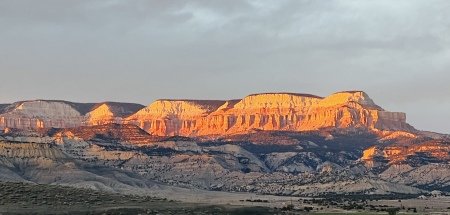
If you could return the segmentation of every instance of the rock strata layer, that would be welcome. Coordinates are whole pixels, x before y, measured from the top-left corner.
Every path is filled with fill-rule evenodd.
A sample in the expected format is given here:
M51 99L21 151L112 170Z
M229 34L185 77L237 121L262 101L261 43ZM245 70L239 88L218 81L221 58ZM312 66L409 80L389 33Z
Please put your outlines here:
M364 150L363 155L361 159L366 165L371 166L379 166L385 164L408 164L413 166L417 166L424 165L430 163L437 163L446 162L450 161L450 156L448 152L450 151L450 142L447 140L431 140L419 144L401 145L397 144L383 147L381 146L374 146Z
M123 117L126 117L145 107L138 104L110 102L105 102L97 104L93 103L76 103L64 101L52 100L33 100L31 101L25 101L17 102L13 104L0 106L0 130L11 128L30 129L32 130L44 128L63 128L78 127L84 125L98 125L112 123L118 123L122 122Z
M327 128L366 128L370 130L380 130L416 132L414 128L406 123L406 117L404 113L386 111L374 103L367 94L361 91L347 91L335 93L325 98L313 95L289 93L267 93L250 95L242 99L225 101L219 100L158 100L146 107L136 104L107 102L96 104L85 104L60 101L39 100L19 102L3 107L0 112L0 129L11 128L31 129L48 128L52 127L63 128L107 124L112 123L136 125L152 135L163 136L193 136L213 135L220 136L251 132L255 130L276 130L299 131L317 130Z
M347 91L333 94L325 98L306 94L278 93L267 93L250 95L240 100L218 101L212 105L213 101L206 101L160 100L124 120L124 122L137 125L151 134L163 136L168 135L196 136L209 135L226 135L251 132L253 130L278 130L301 131L316 130L326 128L367 128L371 130L383 130L415 132L414 128L406 123L406 117L404 113L386 111L374 103L367 94L361 91Z

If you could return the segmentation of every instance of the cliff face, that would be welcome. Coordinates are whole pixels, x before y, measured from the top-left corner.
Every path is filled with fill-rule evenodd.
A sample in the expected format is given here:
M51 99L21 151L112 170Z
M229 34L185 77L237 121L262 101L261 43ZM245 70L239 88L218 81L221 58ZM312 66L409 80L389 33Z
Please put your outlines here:
M266 130L280 130L303 131L332 127L336 128L365 127L374 130L398 130L412 132L416 130L406 123L406 117L404 113L387 112L373 102L366 93L359 91L347 91L333 94L325 98L307 94L275 93L258 94L250 95L241 100L223 101L216 101L215 105L210 105L212 101L181 101L160 100L135 114L125 119L125 123L135 124L152 134L164 136L169 135L197 136L202 135L223 135L241 133L245 133L255 129Z
M60 101L52 101L42 100L18 102L2 108L0 116L0 129L11 128L33 129L54 127L61 128L96 125L101 125L110 123L127 124L134 124L153 135L164 136L180 135L185 136L218 135L217 136L250 132L254 130L274 130L305 131L326 128L367 128L371 130L382 130L415 132L415 129L406 123L406 117L405 113L388 112L379 107L366 93L359 91L347 91L333 94L325 98L308 94L278 93L253 94L239 100L222 101L218 100L159 100L146 107L136 104L108 102L96 104L85 104Z
M370 166L376 166L385 163L393 164L406 163L415 166L431 163L438 163L444 161L450 161L450 156L448 153L450 149L450 142L445 140L431 140L433 141L424 142L419 144L407 145L395 145L383 147L378 146L374 146L365 150L361 159L363 161Z
M77 110L66 102L56 101L49 101L38 100L34 101L30 101L18 102L6 107L4 113L0 115L0 130L8 127L12 128L31 129L50 127L73 127L81 125L83 118L78 110Z
M93 140L101 140L107 142L119 142L122 144L132 143L133 144L144 144L152 142L159 141L170 138L175 138L173 137L164 137L152 136L138 127L134 125L128 124L104 124L106 125L87 126L83 126L75 128L53 129L49 132L45 134L56 138L57 142L62 142L62 139L66 138L70 139Z
M57 128L77 127L83 125L94 125L110 123L121 122L122 118L130 115L145 106L136 104L107 102L98 104L90 103L75 103L63 101L47 100L34 100L32 101L23 101L2 107L2 111L0 115L0 129L11 128L29 129L50 128L52 127Z
M124 117L127 117L135 113L145 106L138 104L127 103L107 102L103 102L105 103L100 103L94 106L91 111L86 114L82 125L90 126L91 125L100 125L112 123L121 123Z
M226 101L196 100L158 100L147 107L139 111L126 119L127 123L135 124L152 134L163 136L170 135L181 135L195 132L194 128L198 122L197 120L207 116L212 112L216 110L226 103Z

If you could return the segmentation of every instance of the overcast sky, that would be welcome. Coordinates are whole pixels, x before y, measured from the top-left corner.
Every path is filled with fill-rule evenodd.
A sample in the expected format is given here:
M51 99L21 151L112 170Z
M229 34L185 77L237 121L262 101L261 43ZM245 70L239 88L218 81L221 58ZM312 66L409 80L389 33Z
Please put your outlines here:
M79 102L119 101L140 103L146 105L159 98L222 99L242 98L249 94L263 92L285 92L308 93L324 96L343 90L364 90L377 104L390 111L407 112L407 121L418 129L450 133L450 0L397 0L375 1L369 0L321 1L281 0L255 1L233 0L177 1L173 0L147 1L119 0L81 1L42 0L36 1L0 0L0 103L11 103L19 100L40 99L58 99Z

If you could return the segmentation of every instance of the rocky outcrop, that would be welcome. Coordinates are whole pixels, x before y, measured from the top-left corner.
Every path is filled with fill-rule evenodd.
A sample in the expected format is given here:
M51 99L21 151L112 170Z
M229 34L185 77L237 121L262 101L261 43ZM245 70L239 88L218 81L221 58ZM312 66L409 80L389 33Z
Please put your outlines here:
M406 123L406 116L404 113L390 112L386 111L374 103L365 92L358 91L347 91L333 94L320 101L317 105L312 107L307 114L304 119L297 127L298 130L315 130L319 128L334 127L338 128L359 127L366 127L372 130L390 130L413 131L415 129Z
M0 128L5 128L9 127L13 128L30 129L49 127L73 127L81 125L83 118L78 110L76 109L67 102L57 101L49 101L38 100L34 101L27 101L15 103L5 109L4 113L0 115Z
M417 132L413 127L406 123L406 117L405 113L389 112L376 105L372 99L365 93L361 91L346 91L333 94L325 98L308 94L282 93L273 93L253 94L239 100L158 100L147 107L138 104L107 102L96 104L90 103L86 104L61 101L40 100L19 102L1 108L3 113L0 114L0 129L10 128L33 129L56 127L54 128L62 128L108 124L112 123L136 125L152 135L163 136L220 136L247 133L258 130L308 131L329 128L365 128L376 131L380 130L413 132Z
M125 177L122 182L130 182L129 176L135 177L136 186L148 179L172 185L220 191L286 195L313 195L357 193L364 194L415 193L423 191L409 186L430 184L437 187L442 182L448 185L446 174L449 170L448 165L441 171L438 166L435 170L438 174L426 180L422 179L427 169L420 168L424 165L431 167L436 163L447 161L448 143L444 141L417 142L409 145L394 143L396 138L402 137L415 138L404 132L378 132L384 135L379 136L365 129L338 129L302 132L280 131L257 131L246 134L232 135L220 139L201 142L185 137L158 137L150 135L135 125L125 124L109 124L60 129L41 129L34 131L27 131L19 129L6 129L0 136L0 167L1 177L10 180L19 180L24 179L41 183L58 183L91 185L105 182L101 186L107 188L117 183L109 180L121 175ZM368 161L378 158L386 165L379 168L370 168L359 161L362 150L375 145L364 153L363 160ZM398 163L387 163L406 155L406 160ZM390 168L402 165L413 171L397 174L407 168ZM377 142L383 136L386 142Z
M90 103L76 103L64 101L52 100L33 100L31 101L22 101L6 106L7 105L0 106L0 129L11 128L29 129L52 128L61 128L78 127L82 125L94 125L118 122L121 122L122 118L129 116L145 106L135 104L125 103L107 102L98 104Z
M347 91L333 94L325 98L307 94L279 93L267 93L250 95L241 100L223 101L160 100L126 119L125 123L135 124L152 134L165 136L166 135L198 136L205 135L225 135L250 132L252 130L279 130L302 131L314 130L331 127L336 128L367 128L373 130L386 130L415 132L414 128L406 123L406 115L402 113L390 112L386 111L374 103L367 94L361 91Z
M169 137L164 137L152 136L138 127L134 125L125 124L104 124L106 125L88 126L84 126L73 128L62 129L56 132L52 130L55 134L51 135L59 140L66 137L67 138L74 139L78 138L84 140L91 140L105 142L112 142L124 144L134 144L138 145L142 144L146 144L167 139Z
M94 106L91 111L86 114L82 125L101 125L113 123L121 123L124 118L129 116L135 113L144 107L144 105L129 103L105 102L104 103L100 103Z
M396 164L402 163L406 163L413 166L417 166L432 163L446 162L450 161L450 156L448 153L450 150L450 142L443 140L433 140L431 141L423 142L419 144L403 145L392 145L384 147L378 146L374 146L364 150L361 160L370 166L377 166L383 163Z
M381 179L389 181L396 183L412 185L413 186L431 190L436 189L448 191L448 187L450 186L450 165L447 163L430 163L415 167L408 164L400 164L392 165L379 175Z
M8 106L12 105L10 104L0 104L0 114L2 114Z
M185 135L198 132L194 129L202 123L201 119L206 117L214 111L221 108L225 105L227 105L227 101L203 100L158 100L147 107L139 111L126 119L126 122L137 125L148 132L154 134L162 136Z
M47 144L41 144L23 143L19 144L15 143L8 143L0 142L0 156L6 157L25 158L47 157L50 158L67 158L67 156L61 151Z

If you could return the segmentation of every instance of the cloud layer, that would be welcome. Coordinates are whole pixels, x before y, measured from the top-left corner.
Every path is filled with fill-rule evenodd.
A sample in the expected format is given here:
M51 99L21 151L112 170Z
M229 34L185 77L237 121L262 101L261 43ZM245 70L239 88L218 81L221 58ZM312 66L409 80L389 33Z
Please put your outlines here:
M364 0L308 1L304 0L252 1L231 0L223 1L143 1L139 0L77 1L42 0L38 1L0 1L0 71L2 83L0 87L0 102L5 103L28 99L60 99L83 102L98 102L108 100L135 102L146 104L160 98L223 99L241 98L250 93L282 91L309 93L325 96L336 91L357 89L366 91L379 105L389 110L406 112L410 123L420 129L450 133L450 83L450 36L450 2L445 0L433 1L418 0L378 1Z

